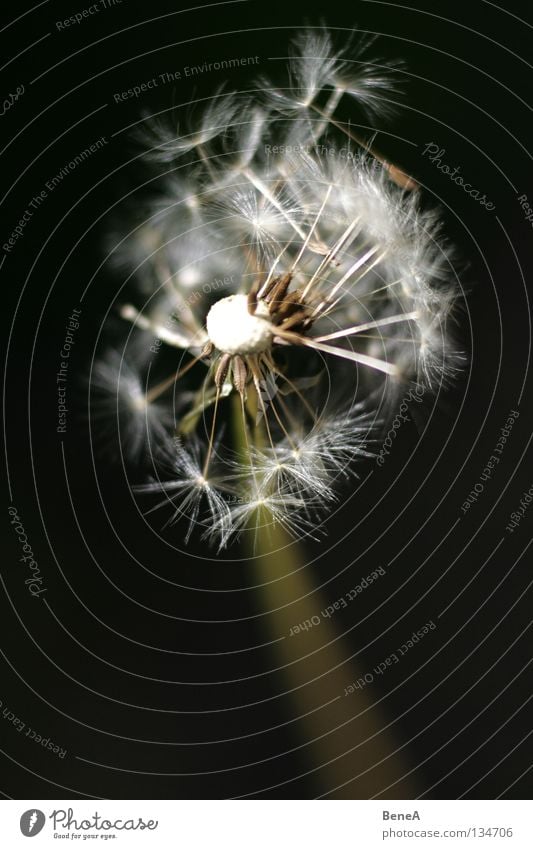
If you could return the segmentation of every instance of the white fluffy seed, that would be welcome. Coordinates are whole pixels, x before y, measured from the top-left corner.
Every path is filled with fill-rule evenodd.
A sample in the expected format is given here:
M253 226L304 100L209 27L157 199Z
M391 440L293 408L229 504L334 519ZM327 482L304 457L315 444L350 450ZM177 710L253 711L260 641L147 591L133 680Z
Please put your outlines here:
M248 310L248 298L243 293L226 297L220 300L213 305L208 313L206 323L208 336L213 345L220 351L231 355L259 353L268 349L271 345L274 327L266 318L269 314L266 306L259 303L253 316Z

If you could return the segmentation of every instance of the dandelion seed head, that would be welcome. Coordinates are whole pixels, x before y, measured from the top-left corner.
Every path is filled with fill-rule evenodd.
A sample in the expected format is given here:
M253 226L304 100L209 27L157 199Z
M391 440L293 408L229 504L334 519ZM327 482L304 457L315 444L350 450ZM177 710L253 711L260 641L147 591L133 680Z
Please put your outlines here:
M277 524L293 535L315 535L323 516L338 499L339 488L372 455L377 405L386 416L408 385L433 393L453 379L462 362L449 333L459 292L450 272L453 253L441 234L439 213L424 206L409 177L374 151L372 140L358 138L351 124L336 119L339 105L359 107L370 116L386 115L398 92L396 65L369 59L369 40L338 50L327 31L308 29L295 43L286 86L263 82L259 97L217 92L189 122L148 122L144 137L148 161L175 165L159 177L157 195L146 202L145 217L114 237L113 257L137 282L137 294L119 310L122 318L180 356L174 374L160 374L155 359L148 379L146 354L126 368L110 353L95 371L98 421L120 419L120 433L131 456L147 452L151 459L151 482L138 488L140 494L160 493L156 507L170 506L170 523L188 519L186 540L197 527L207 540L225 548L235 537Z

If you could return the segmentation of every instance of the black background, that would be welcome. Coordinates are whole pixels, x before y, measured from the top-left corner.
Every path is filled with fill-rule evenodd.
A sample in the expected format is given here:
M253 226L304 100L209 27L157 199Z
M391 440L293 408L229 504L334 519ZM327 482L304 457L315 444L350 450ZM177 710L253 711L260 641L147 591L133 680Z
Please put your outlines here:
M123 281L105 265L105 236L116 204L151 176L139 162L128 126L153 113L209 96L218 85L251 90L258 74L281 77L290 39L300 28L325 22L341 45L355 26L380 35L376 55L405 60L397 117L380 123L379 148L419 180L428 199L442 205L447 237L456 245L456 269L467 296L456 335L470 361L461 377L418 424L405 425L383 469L370 463L329 522L327 540L304 545L308 580L322 593L315 607L335 600L380 565L388 574L335 618L342 659L369 671L430 618L438 622L437 631L371 687L416 782L416 793L433 798L525 798L531 793L531 667L531 510L511 535L505 527L533 482L531 458L530 289L533 231L516 198L533 194L531 175L531 29L526 4L416 2L416 7L370 2L348 4L238 2L180 11L171 3L122 1L61 32L55 24L90 4L51 2L27 12L19 3L4 10L2 98L23 83L26 93L2 117L2 244L6 241L32 197L75 155L103 135L109 142L51 191L10 253L1 252L2 295L7 322L6 425L9 487L5 488L6 549L3 570L1 706L69 751L63 760L28 739L3 718L1 792L12 798L175 798L351 796L350 786L336 791L312 748L272 646L273 623L251 565L236 546L217 559L197 540L184 549L181 526L158 540L133 500L121 466L94 460L84 411L86 375L102 323ZM160 74L229 57L258 55L259 65L222 73L214 71L158 87L139 98L116 104L112 95ZM66 320L86 289L69 375L68 433L57 435L55 380ZM45 578L47 592L39 600L29 597L7 508L15 504ZM467 514L460 508L479 478L511 410L520 412L493 478ZM430 141L445 149L444 158L495 204L492 212L464 193L422 153ZM357 753L347 754L357 774ZM331 696L326 675L323 702Z

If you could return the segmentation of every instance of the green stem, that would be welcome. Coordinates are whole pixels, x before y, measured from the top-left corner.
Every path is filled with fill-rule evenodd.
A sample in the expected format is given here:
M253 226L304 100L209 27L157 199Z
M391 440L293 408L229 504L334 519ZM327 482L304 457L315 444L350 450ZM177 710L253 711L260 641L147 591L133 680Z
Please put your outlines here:
M386 726L388 721L379 706L375 706L372 691L364 689L345 694L346 689L365 673L349 656L350 647L337 632L331 620L321 617L318 624L291 636L291 629L300 623L313 620L328 603L317 586L300 544L291 539L279 524L272 523L269 527L261 527L254 533L254 550L250 552L251 579L257 588L262 623L269 639L273 640L274 664L281 669L280 694L289 699L288 709L295 720L295 735L299 739L310 770L314 773L318 795L328 792L332 798L369 798L381 793L381 798L412 799L416 797L416 787L410 777L404 777L409 770L402 751L394 753L400 746ZM240 397L236 396L233 419L235 444L242 461L246 459L246 440L244 432Z

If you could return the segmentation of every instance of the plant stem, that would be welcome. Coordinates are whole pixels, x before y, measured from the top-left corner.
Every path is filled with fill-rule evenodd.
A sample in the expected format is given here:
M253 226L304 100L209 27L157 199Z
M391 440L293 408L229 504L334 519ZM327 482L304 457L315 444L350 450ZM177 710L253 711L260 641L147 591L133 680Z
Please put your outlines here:
M290 538L278 523L255 530L253 552L250 550L250 571L257 589L257 603L262 613L262 625L273 644L275 664L280 670L280 697L288 701L287 708L295 720L295 733L314 778L318 796L327 793L331 799L369 799L378 794L380 798L413 799L417 794L403 749L387 727L388 721L380 706L375 705L371 690L362 689L345 696L345 689L364 673L349 656L350 648L336 631L331 620L320 617L319 624L290 637L291 629L297 624L312 619L328 604L315 584L311 568L306 565L301 545ZM236 397L234 412L234 437L237 450L244 459L246 448L240 397Z

